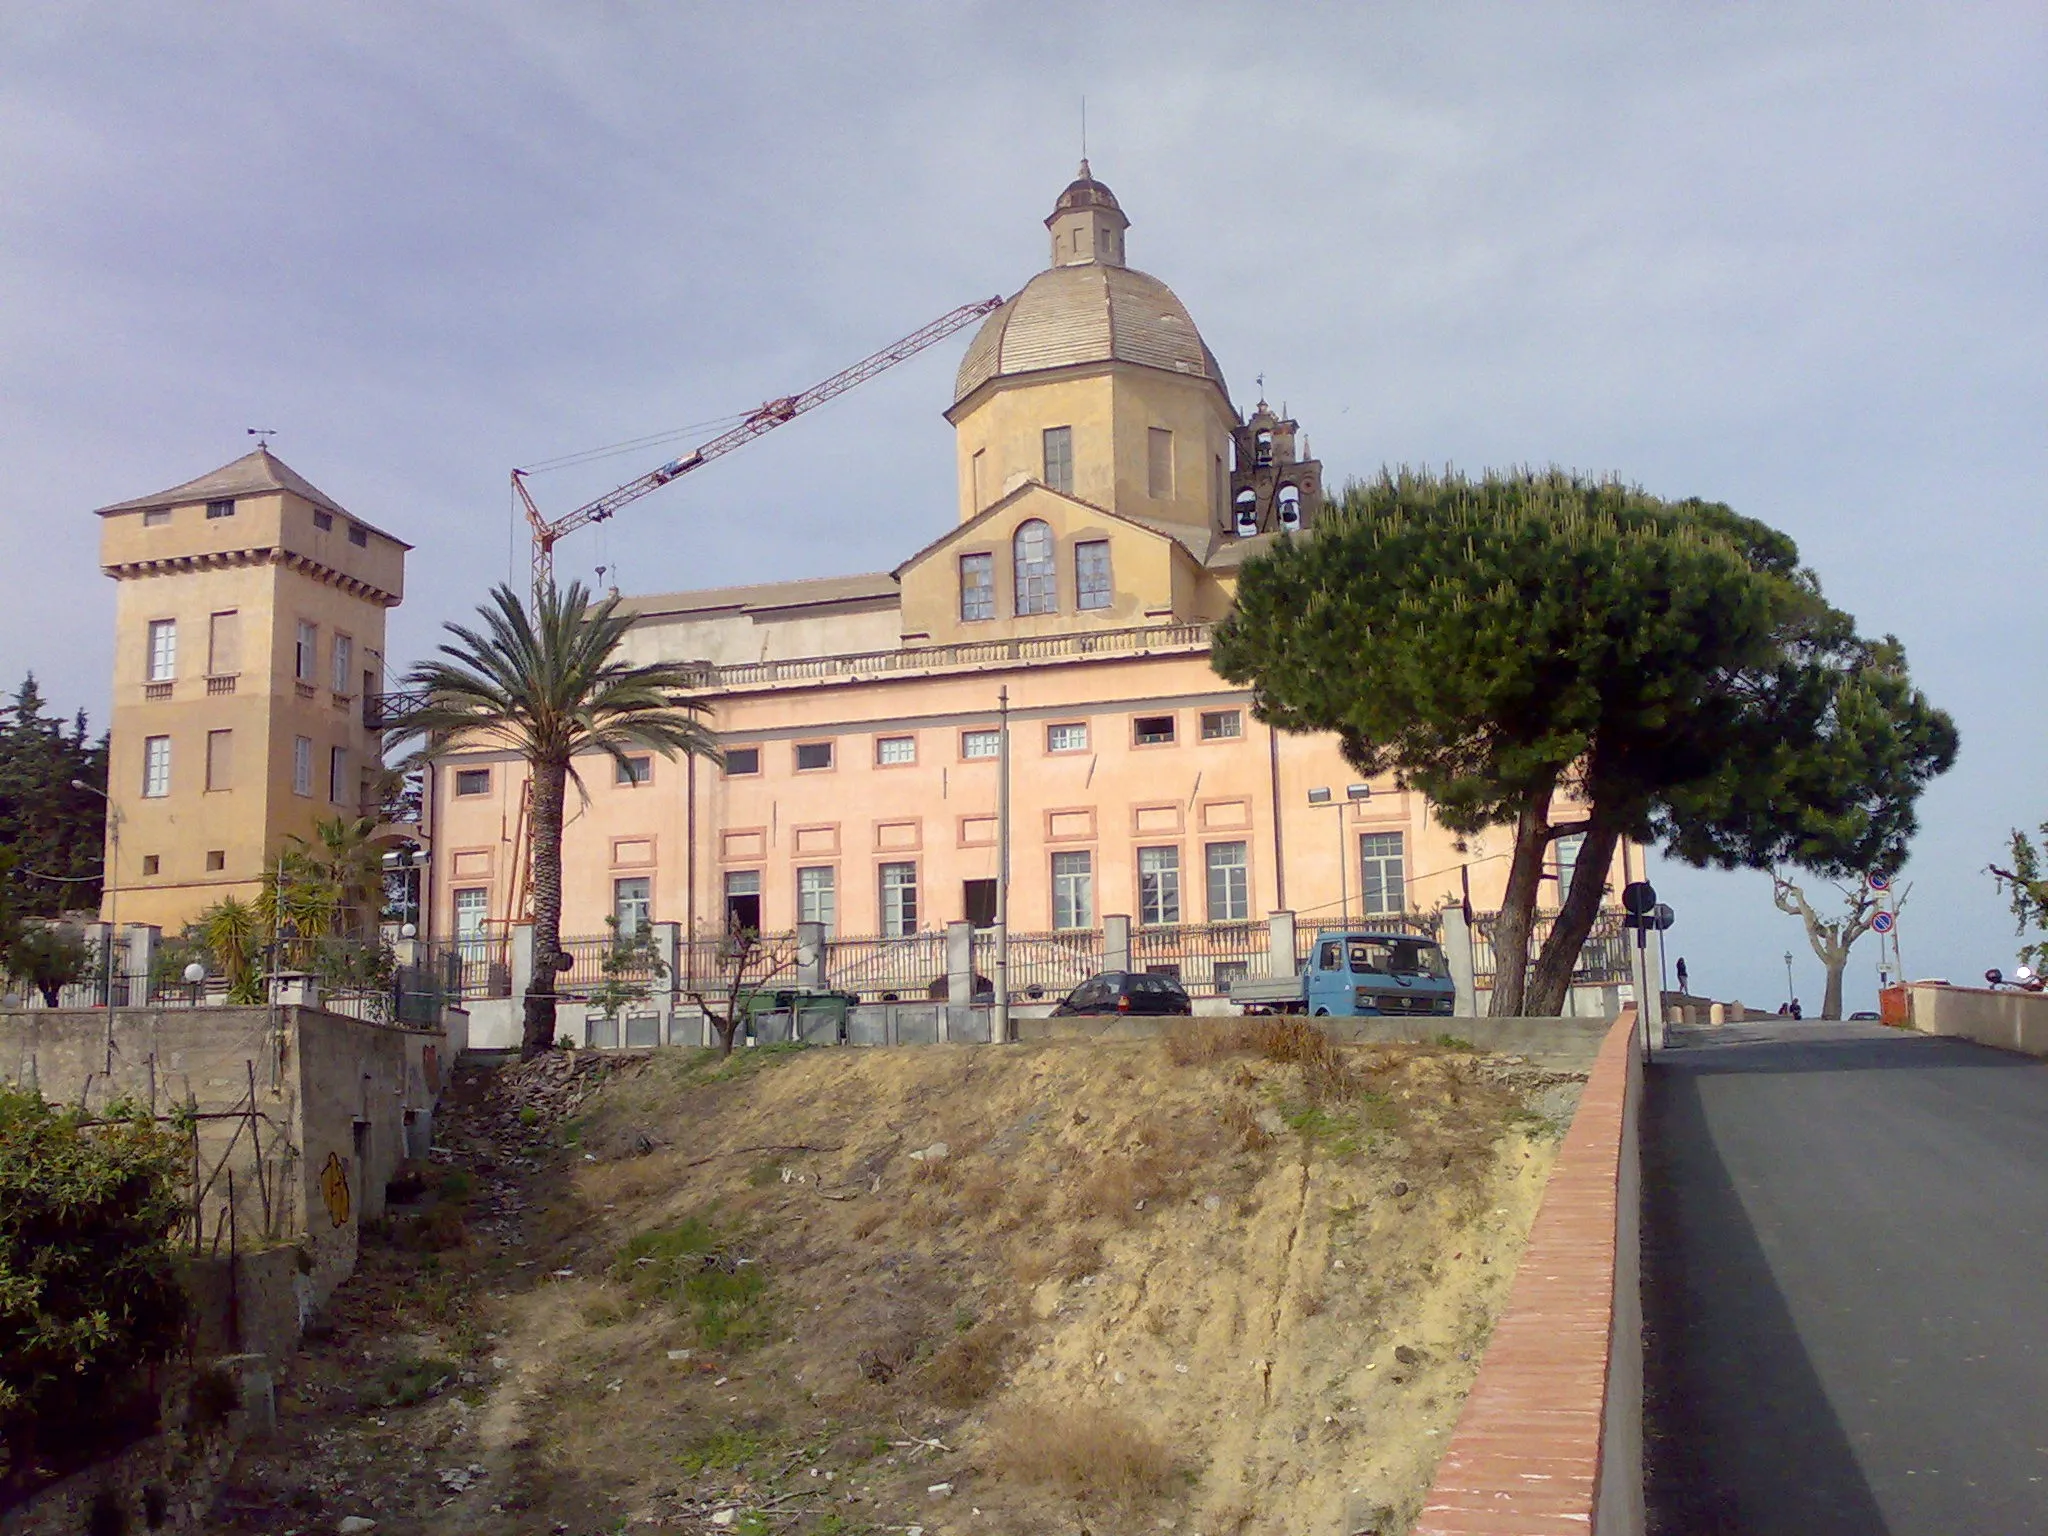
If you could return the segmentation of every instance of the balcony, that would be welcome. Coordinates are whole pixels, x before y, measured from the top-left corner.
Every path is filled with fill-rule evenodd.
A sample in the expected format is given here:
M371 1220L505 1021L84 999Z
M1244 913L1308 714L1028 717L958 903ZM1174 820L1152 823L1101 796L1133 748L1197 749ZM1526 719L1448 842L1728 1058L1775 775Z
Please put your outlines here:
M206 691L209 696L234 695L237 690L238 674L209 675L206 680Z
M311 701L316 698L318 690L314 684L302 681L295 681L294 687L297 698L303 701Z
M148 702L168 701L173 697L174 685L173 681L164 681L146 682L144 686L144 699Z
M354 701L353 695L338 692L331 694L330 701L333 709L338 712L347 713L351 708Z

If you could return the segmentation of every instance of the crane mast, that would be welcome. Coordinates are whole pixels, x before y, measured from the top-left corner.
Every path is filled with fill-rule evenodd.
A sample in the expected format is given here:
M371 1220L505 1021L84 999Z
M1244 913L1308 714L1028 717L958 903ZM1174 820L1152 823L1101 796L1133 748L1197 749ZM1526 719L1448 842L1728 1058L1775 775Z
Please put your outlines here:
M527 488L524 471L513 469L510 477L533 532L532 585L535 600L553 581L553 549L559 538L584 526L607 519L632 502L860 384L1001 307L1004 300L999 296L961 306L906 337L801 392L763 403L733 427L688 452L553 520L544 517Z

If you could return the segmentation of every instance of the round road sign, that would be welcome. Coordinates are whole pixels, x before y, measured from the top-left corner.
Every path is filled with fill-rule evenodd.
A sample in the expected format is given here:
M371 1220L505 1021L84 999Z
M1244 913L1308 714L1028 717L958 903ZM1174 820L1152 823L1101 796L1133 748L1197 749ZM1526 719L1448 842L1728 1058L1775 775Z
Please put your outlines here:
M1872 930L1880 934L1886 934L1891 933L1896 923L1892 913L1886 912L1880 912L1873 917L1871 924Z
M1877 892L1884 892L1890 888L1891 878L1888 873L1880 872L1873 872L1867 876L1867 882L1870 889Z
M1625 912L1635 917L1650 914L1658 903L1654 887L1647 881L1635 881L1626 885L1622 894L1622 902Z

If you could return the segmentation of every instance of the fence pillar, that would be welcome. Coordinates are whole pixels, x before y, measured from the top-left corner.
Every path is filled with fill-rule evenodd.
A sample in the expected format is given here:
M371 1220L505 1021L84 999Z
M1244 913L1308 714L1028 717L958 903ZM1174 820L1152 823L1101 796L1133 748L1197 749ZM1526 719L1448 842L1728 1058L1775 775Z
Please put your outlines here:
M971 1022L973 1008L977 1000L974 967L974 927L970 921L959 920L948 923L946 930L946 1003L940 1019L940 1040L950 1040L952 1021Z
M1468 1018L1479 1016L1477 1008L1474 947L1471 930L1462 907L1454 904L1445 908L1441 914L1443 947L1455 990L1454 1010L1457 1016Z
M1294 975L1296 970L1297 943L1295 914L1290 910L1276 910L1269 916L1269 941L1266 973L1270 978L1279 979Z
M828 984L827 969L828 948L824 924L817 922L799 922L795 927L796 944L795 980L799 987L822 988Z
M161 940L161 928L152 925L126 924L124 965L129 979L128 1000L129 1006L141 1006L155 1001L154 967Z
M1131 970L1131 919L1126 915L1106 915L1103 920L1103 955L1101 969L1106 972Z
M523 1006L523 1001L533 976L534 960L534 935L531 923L518 923L511 926L509 948L510 970L510 996L515 1006L515 1015Z

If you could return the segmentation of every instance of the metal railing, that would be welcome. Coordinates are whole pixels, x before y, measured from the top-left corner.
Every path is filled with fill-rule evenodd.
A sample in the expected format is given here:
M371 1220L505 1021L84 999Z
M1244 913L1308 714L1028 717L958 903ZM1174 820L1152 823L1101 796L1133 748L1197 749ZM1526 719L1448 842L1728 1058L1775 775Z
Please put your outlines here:
M509 931L504 923L493 923L478 935L422 942L422 964L446 978L451 1000L504 998L513 995Z
M947 979L947 945L944 931L932 931L891 938L832 938L826 942L824 973L829 987L858 994L865 1001L922 1000Z
M1134 928L1130 935L1132 970L1175 977L1191 995L1227 995L1230 982L1252 972L1264 972L1270 949L1270 928L1267 923L1251 921Z
M1622 913L1609 910L1598 913L1578 956L1573 972L1573 982L1600 984L1626 982L1632 977L1627 930L1622 927ZM1480 913L1474 915L1473 938L1475 984L1481 988L1491 988L1497 968L1493 936L1499 913ZM1557 918L1557 912L1538 912L1532 924L1528 950L1529 962L1533 965Z
M1103 968L1105 938L1100 930L1090 929L1008 934L1008 989L1011 1002L1056 1001ZM993 978L995 971L995 948L993 932L976 932L973 950L975 975Z

